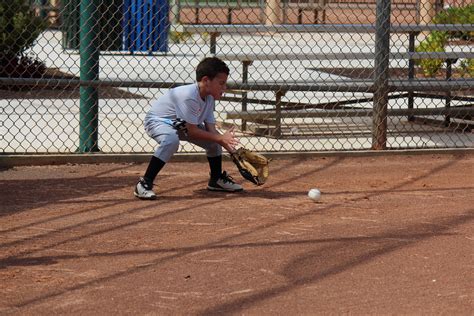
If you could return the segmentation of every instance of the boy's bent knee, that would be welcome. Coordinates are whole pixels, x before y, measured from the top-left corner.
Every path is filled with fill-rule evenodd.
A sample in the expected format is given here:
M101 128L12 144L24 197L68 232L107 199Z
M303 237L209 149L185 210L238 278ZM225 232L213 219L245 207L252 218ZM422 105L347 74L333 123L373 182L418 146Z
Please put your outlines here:
M156 150L154 156L155 156L165 162L168 162L171 158L178 150L180 141L178 135L174 134L167 134L169 135L164 135L160 137L159 146Z

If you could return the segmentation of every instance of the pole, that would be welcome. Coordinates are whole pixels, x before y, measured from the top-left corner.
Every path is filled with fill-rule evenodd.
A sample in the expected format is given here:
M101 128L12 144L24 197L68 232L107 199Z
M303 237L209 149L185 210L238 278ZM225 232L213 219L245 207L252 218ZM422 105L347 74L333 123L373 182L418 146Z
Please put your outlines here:
M81 0L80 9L80 80L98 80L99 74L99 51L98 34L97 29L99 24L98 17L98 0ZM99 151L98 144L98 91L96 87L84 87L80 86L80 142L78 152L95 152Z
M415 76L415 60L411 58L409 60L409 64L408 79L413 80ZM414 32L410 32L409 37L409 52L415 52L415 39L416 35ZM414 105L414 92L409 90L408 95L408 107L409 109L413 109ZM414 116L409 116L407 121L413 121L415 120Z
M452 64L456 62L458 60L454 59L447 59L446 62L447 66L446 67L446 80L449 81L452 79ZM446 97L445 104L446 108L450 108L451 104L451 99L452 101L451 95L451 91L447 91L446 93ZM445 117L445 121L444 123L447 128L449 126L451 121L451 117L450 115L446 115Z
M265 13L266 17L266 25L270 25L281 24L281 0L267 0L266 5Z
M375 67L374 71L375 75L375 82L374 105L372 131L372 149L377 150L381 150L386 149L387 133L387 114L389 85L388 87L389 70L390 35L391 0L377 0L376 7L376 23L375 46Z

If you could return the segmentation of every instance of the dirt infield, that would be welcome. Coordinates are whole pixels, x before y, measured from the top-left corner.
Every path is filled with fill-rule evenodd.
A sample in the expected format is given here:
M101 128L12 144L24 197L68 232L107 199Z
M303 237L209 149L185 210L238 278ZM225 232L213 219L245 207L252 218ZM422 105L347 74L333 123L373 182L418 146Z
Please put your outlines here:
M0 314L35 315L57 314L88 315L211 315L234 314L238 315L401 314L471 315L474 308L474 155L469 154L439 154L356 157L315 157L276 159L271 163L271 176L266 186L258 187L244 183L246 191L235 195L205 191L208 170L205 162L174 162L167 165L157 181L158 201L140 201L133 197L132 188L146 164L110 164L19 167L0 171L0 283ZM322 198L317 204L306 197L307 191L314 186L322 190ZM225 160L225 167L242 183L230 161Z

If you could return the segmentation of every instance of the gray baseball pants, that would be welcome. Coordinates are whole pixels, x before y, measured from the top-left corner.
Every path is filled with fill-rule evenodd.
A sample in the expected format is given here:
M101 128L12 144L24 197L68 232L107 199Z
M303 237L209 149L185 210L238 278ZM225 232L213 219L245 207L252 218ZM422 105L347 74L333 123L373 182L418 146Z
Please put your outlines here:
M160 122L148 120L145 120L145 130L148 135L156 141L159 145L154 152L154 156L166 163L170 160L173 155L178 151L179 147L180 141L187 141L204 149L205 149L207 157L216 157L222 155L222 146L216 143L208 141L189 138L183 131L178 131L172 126L164 122ZM198 128L205 130L205 125L199 125Z

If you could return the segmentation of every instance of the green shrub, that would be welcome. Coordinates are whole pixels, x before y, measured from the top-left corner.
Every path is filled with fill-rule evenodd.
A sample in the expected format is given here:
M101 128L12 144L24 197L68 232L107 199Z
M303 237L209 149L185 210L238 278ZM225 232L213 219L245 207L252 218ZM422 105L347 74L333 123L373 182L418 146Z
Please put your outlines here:
M445 52L445 45L447 41L447 32L434 31L428 35L426 39L419 44L416 48L416 52ZM417 61L417 65L421 66L423 72L425 76L432 77L436 74L441 67L442 67L443 61L442 59L422 59Z
M474 76L474 59L470 58L472 59L465 59L461 60L460 64L460 68L461 76L464 77L469 77L473 78Z
M447 32L433 31L414 49L418 52L444 52L446 43L450 39L457 38L466 40L470 40L474 38L474 32ZM474 24L474 4L463 7L455 7L449 8L437 14L433 19L433 23L438 24ZM435 75L442 66L444 61L441 59L422 59L417 61L417 63L422 69L425 76L432 77Z
M184 43L188 41L192 36L192 34L183 30L182 31L182 27L179 23L173 26L175 27L170 28L169 35L169 40L173 43Z
M16 65L27 65L34 66L35 61L27 61L28 57L24 56L25 51L32 46L37 37L47 28L47 22L41 18L36 16L26 0L11 0L0 2L0 76L11 76L12 72L17 73L20 71L15 70Z
M433 23L438 24L474 24L474 4L463 7L452 7L438 13L433 19ZM464 32L460 31L458 32L449 32L449 38L457 38L467 40L474 39L474 32Z

